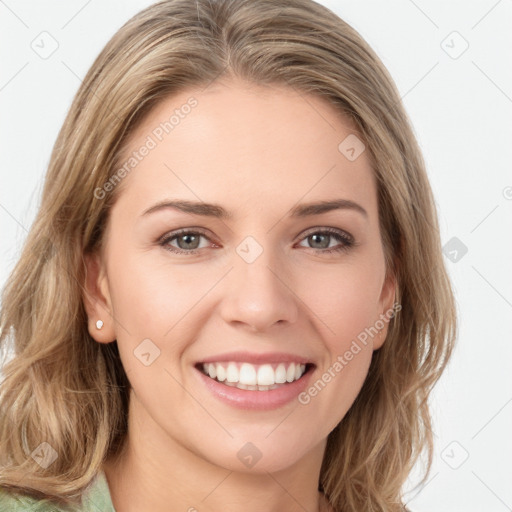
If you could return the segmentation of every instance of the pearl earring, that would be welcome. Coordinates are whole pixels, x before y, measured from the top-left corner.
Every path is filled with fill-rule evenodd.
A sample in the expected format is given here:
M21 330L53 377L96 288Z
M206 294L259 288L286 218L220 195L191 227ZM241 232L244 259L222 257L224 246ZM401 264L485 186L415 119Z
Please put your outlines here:
M103 321L101 320L97 320L96 325L96 327L99 331L103 326Z

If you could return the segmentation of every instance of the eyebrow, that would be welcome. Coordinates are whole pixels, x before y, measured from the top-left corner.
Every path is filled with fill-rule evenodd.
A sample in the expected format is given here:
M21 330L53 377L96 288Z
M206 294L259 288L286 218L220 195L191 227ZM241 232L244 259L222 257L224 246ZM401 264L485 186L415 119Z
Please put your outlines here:
M226 210L220 205L208 203L183 200L164 200L145 210L142 215L143 216L165 209L175 209L187 213L197 215L217 218L225 220L233 219L233 215ZM369 213L359 204L353 201L345 199L334 199L334 200L315 202L302 204L294 207L290 210L290 217L301 218L321 214L335 210L352 210L360 213L367 218Z

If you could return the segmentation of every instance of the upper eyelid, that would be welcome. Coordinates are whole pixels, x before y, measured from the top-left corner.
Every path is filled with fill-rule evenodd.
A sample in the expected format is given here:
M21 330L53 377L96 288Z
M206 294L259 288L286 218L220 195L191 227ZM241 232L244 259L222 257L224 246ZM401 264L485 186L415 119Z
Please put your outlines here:
M311 233L322 232L326 232L332 234L338 234L354 240L354 237L349 232L345 230L340 228L336 228L325 226L321 226L317 227L308 228L305 232L301 232L303 237Z
M347 239L351 242L355 242L355 238L348 232L340 228L336 228L325 226L316 226L307 229L300 234L301 238L297 241L300 241L311 234L321 232L325 232L332 235L337 234ZM159 242L170 241L181 235L193 233L203 236L212 242L214 241L203 228L197 228L191 227L189 228L182 228L165 234L158 239Z

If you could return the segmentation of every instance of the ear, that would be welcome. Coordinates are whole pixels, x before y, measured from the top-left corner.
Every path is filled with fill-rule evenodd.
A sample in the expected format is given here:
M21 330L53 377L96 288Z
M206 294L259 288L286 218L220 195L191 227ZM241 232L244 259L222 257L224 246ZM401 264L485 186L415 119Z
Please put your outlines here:
M373 349L377 350L382 347L386 338L392 313L394 314L394 305L396 294L396 288L397 284L395 275L391 271L386 273L386 277L382 289L380 300L379 299L380 316L378 320L376 320L376 326L380 327L382 322L383 326L373 340Z
M116 340L116 336L114 328L113 313L109 289L108 280L104 265L99 254L84 254L85 272L85 279L83 291L83 298L84 304L88 317L88 330L91 337L100 343L109 343ZM96 324L99 319L104 323L100 330Z

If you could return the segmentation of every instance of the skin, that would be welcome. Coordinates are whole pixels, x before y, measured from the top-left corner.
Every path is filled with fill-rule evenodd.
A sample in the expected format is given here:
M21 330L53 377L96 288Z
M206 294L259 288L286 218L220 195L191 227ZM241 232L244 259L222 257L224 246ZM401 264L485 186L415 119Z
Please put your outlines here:
M99 343L118 341L121 359L131 384L128 439L122 456L104 465L114 505L118 512L219 511L316 511L325 506L318 490L318 479L328 434L336 427L357 396L367 374L372 355L384 342L388 324L305 406L296 400L272 411L246 411L222 403L205 388L193 366L204 357L234 350L261 352L283 351L308 356L316 364L312 384L347 350L358 335L394 305L395 281L386 275L379 223L376 185L366 152L350 162L337 147L356 127L320 97L299 94L285 86L261 87L234 79L215 82L205 90L191 89L164 100L147 116L128 142L126 153L139 149L150 133L193 95L199 103L118 185L118 198L111 211L101 252L87 258L86 306L91 336ZM230 220L195 215L168 208L143 216L144 211L166 198L217 203L233 214ZM174 254L158 243L159 237L182 228L203 228L198 254ZM299 203L324 201L341 198L353 201L365 208L367 217L352 209L341 209L303 218L291 218L288 211ZM316 242L310 236L328 227L350 234L357 244L345 251L326 253L326 249L344 245L331 236ZM133 354L136 347L147 337L160 349L160 356L147 367ZM249 265L235 250L247 236L252 236L264 251ZM263 455L252 468L247 468L236 455L249 440ZM189 251L182 237L166 244ZM100 331L94 325L99 318L105 323Z

